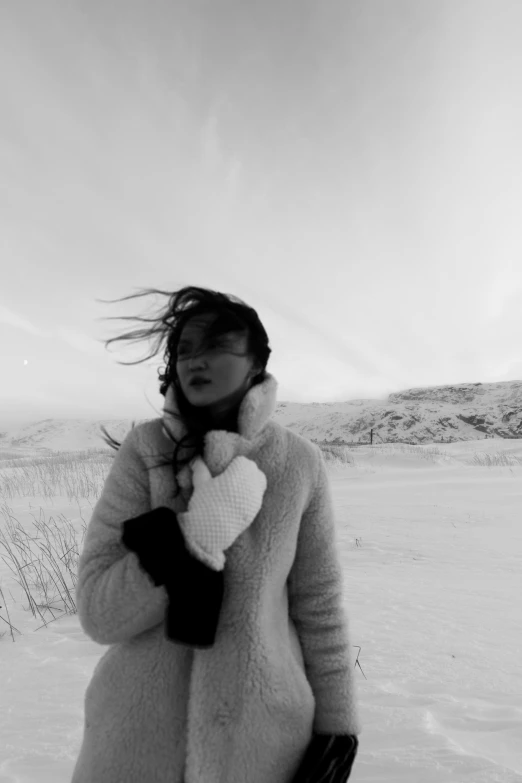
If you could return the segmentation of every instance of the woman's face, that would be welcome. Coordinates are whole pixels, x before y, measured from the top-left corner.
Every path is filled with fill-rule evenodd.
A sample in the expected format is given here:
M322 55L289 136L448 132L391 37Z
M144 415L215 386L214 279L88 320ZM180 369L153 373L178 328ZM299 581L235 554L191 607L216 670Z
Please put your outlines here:
M257 372L255 361L248 355L247 336L240 332L231 332L213 337L211 330L205 343L205 327L214 320L216 316L204 314L190 319L185 325L180 336L177 349L176 368L181 388L187 399L193 406L215 406L220 409L233 406L246 392L250 386L251 379ZM199 385L192 385L191 381L196 377L202 377L209 382Z

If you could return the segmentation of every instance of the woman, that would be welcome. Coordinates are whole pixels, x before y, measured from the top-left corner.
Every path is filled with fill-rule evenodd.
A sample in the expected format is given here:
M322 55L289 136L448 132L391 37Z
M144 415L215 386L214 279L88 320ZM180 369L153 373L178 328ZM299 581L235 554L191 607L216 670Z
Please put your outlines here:
M133 427L119 448L87 530L78 570L77 603L81 626L94 641L110 646L97 665L85 695L84 739L71 783L340 783L348 779L357 748L358 727L347 625L342 606L342 576L336 550L334 521L326 470L318 447L270 419L276 406L276 380L265 370L270 353L267 334L255 311L236 298L202 288L186 287L171 295L151 288L144 292L169 295L169 303L156 319L136 319L153 323L149 330L138 330L108 341L156 336L165 344L165 370L160 375L160 392L166 399L163 417Z

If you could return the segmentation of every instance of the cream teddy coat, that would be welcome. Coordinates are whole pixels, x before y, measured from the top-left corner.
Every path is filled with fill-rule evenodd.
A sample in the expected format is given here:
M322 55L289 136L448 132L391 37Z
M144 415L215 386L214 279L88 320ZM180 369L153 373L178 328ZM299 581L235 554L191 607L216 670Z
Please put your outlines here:
M223 471L234 457L242 454L255 461L268 479L260 513L226 552L224 596L214 646L201 650L167 640L163 624L168 601L164 586L156 587L140 566L137 556L121 543L122 523L163 505L179 512L185 510L192 491L189 466L175 477L170 466L148 468L173 452L173 441L185 432L180 422L169 414L133 427L119 449L89 523L79 563L76 593L79 619L86 634L101 645L110 645L96 666L85 694L83 742L71 783L290 783L314 731L323 734L359 734L347 618L343 609L343 581L336 542L335 523L327 475L320 448L270 419L276 406L276 380L267 372L263 383L251 388L240 405L238 433L215 431L207 433L203 457L213 476ZM165 408L176 407L172 386L167 392ZM173 500L176 479L183 492ZM190 595L183 594L178 600L190 603Z

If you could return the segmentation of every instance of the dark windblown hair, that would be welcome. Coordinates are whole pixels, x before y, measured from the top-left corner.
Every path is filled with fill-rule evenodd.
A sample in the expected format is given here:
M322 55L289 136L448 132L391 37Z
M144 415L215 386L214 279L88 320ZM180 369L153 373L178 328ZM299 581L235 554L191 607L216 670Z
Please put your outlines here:
M168 298L168 302L153 317L135 316L110 317L105 320L132 320L150 324L149 328L139 328L105 341L106 348L112 343L120 340L137 342L155 338L152 351L144 358L134 362L117 362L126 365L139 364L157 355L163 347L164 371L158 370L160 384L159 391L164 397L171 383L175 387L180 416L188 432L175 446L172 462L176 473L191 457L183 463L178 459L179 449L183 446L191 446L197 454L203 454L204 436L211 427L211 423L205 412L190 404L182 391L176 371L176 352L181 333L187 321L195 316L211 314L217 316L205 329L205 338L221 335L231 331L247 333L247 351L254 357L261 369L253 379L252 386L261 383L265 376L265 371L271 351L268 336L255 310L236 297L209 289L191 286L187 286L173 293L152 288L115 300L96 300L109 303L123 301L152 294L158 294ZM118 450L121 444L102 427L103 439L113 450ZM236 424L239 405L233 413Z

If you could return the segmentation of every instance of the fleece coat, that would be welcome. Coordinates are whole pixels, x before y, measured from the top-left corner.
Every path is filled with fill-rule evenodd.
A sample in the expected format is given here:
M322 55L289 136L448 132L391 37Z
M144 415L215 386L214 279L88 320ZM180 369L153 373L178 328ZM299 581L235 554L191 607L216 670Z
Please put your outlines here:
M276 380L267 372L263 383L251 388L240 405L237 433L215 431L207 432L203 457L212 475L220 474L235 456L243 455L255 461L268 480L259 515L226 552L223 601L214 643L209 649L195 649L166 638L164 622L168 599L164 586L155 586L136 558L121 542L123 522L162 506L184 512L192 491L189 465L175 476L171 465L158 466L158 462L172 457L175 440L184 433L183 424L166 410L177 410L172 388L167 391L165 416L133 427L119 449L89 523L79 564L76 594L80 622L87 636L108 647L96 666L85 694L83 742L71 783L291 783L313 734L359 734L348 623L343 606L343 580L338 553L334 515L325 464L319 447L271 420L276 404ZM180 590L179 602L190 603L191 596ZM176 483L183 491L174 499Z

